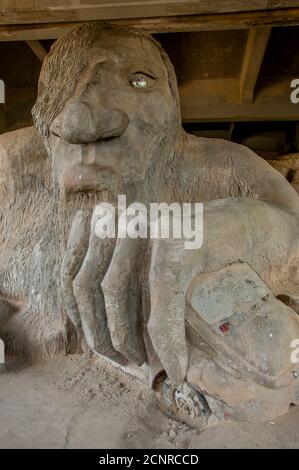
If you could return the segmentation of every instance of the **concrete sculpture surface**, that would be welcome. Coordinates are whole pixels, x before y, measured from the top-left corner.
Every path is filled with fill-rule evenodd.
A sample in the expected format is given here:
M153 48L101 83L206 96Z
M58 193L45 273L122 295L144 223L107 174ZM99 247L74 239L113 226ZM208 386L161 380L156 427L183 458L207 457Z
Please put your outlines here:
M223 419L261 420L284 413L291 403L299 403L298 364L291 360L291 346L299 335L299 320L296 308L299 291L298 263L299 196L281 174L247 148L227 141L194 137L184 132L181 125L179 97L175 73L168 56L153 38L142 33L95 23L87 23L56 41L43 64L33 116L35 126L2 135L0 139L1 252L0 285L1 292L0 333L10 354L36 355L75 350L82 334L91 350L124 367L131 363L148 370L153 388L161 391L169 409L193 419L201 426ZM106 201L116 207L119 195L126 195L128 204L137 201L147 207L152 203L204 203L203 225L204 233L203 246L196 250L186 250L182 239L162 239L98 238L95 228L99 216L94 207Z

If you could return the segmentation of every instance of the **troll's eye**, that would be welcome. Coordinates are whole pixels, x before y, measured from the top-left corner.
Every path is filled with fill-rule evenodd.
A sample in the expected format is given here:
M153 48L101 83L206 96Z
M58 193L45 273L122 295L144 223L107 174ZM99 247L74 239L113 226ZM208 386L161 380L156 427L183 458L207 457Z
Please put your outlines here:
M133 88L143 90L152 88L155 84L156 78L147 74L137 72L132 75L129 81L130 84Z

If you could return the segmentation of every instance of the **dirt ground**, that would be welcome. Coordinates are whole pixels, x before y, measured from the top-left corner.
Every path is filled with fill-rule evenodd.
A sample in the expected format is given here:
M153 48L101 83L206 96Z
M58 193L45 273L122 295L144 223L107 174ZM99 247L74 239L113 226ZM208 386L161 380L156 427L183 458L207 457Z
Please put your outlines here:
M224 423L200 433L170 419L159 410L155 397L145 385L124 374L98 358L81 355L72 355L65 357L58 357L34 364L9 362L7 373L0 375L0 448L130 448L287 448L299 448L299 408L292 407L289 413L275 421L262 424L241 423Z

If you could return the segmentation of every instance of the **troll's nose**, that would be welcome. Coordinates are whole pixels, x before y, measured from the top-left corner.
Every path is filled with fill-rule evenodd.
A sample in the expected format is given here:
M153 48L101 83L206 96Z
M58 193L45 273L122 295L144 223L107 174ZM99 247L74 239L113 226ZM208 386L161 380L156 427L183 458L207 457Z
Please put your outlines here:
M53 121L51 127L51 131L66 141L73 144L84 144L111 138L117 137L123 134L128 125L129 120L127 114L121 110L100 106L92 107L89 103L74 100L67 103L61 113Z

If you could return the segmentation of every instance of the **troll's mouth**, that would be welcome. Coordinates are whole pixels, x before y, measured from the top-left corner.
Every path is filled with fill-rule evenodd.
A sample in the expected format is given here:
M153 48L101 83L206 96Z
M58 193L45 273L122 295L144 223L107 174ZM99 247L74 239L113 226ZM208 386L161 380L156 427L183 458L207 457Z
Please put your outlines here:
M86 190L103 189L103 185L105 185L105 181L110 178L114 173L111 167L94 164L86 165L88 164L79 164L69 169L64 176L64 186L66 190L70 190L74 191L83 189Z

